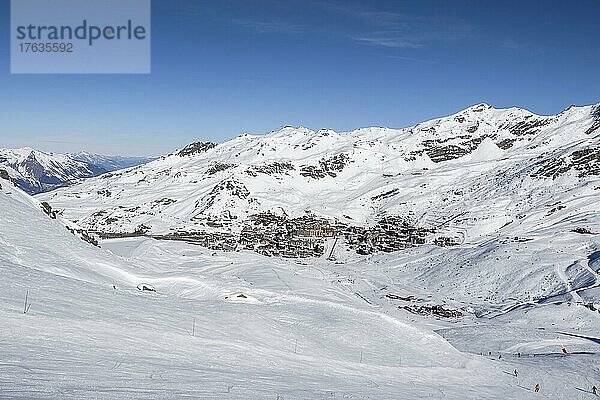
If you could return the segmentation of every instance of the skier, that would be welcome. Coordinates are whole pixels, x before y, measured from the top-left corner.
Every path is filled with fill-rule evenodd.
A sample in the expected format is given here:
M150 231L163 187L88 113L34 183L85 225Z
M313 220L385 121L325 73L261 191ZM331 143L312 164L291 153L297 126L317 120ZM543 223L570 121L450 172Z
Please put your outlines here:
M514 371L514 376L517 377L518 377L518 373L516 369Z
M541 387L541 386L538 382L535 386L535 391L536 393L540 391Z
M592 393L595 395L597 395L597 387L594 385L592 388Z

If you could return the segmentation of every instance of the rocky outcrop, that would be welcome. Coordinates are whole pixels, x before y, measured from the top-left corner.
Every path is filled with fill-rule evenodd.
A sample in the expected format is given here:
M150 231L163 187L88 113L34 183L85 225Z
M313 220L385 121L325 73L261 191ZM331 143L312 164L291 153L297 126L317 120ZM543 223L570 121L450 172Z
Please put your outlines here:
M524 121L520 121L515 123L507 123L500 126L500 129L507 129L512 135L517 136L535 135L539 133L542 128L546 126L552 122L552 118L543 117L539 118L531 115L524 117Z
M600 147L589 147L587 148L575 151L566 156L549 160L532 175L535 177L545 177L554 179L572 169L578 170L578 177L582 177L596 175L600 175Z
M3 169L0 169L0 178L6 180L11 180L11 178L7 171Z
M52 210L52 208L47 202L44 202L40 203L42 209L50 218L55 219L57 218L56 212Z
M189 145L180 150L177 154L182 157L190 156L207 152L208 150L212 149L218 145L217 143L213 142L205 141L207 142L196 142Z
M289 174L290 171L294 171L295 169L294 165L288 162L274 162L272 163L268 163L261 165L254 165L246 170L246 174L256 178L259 174L271 175L270 176L276 175Z
M471 153L488 137L494 138L494 135L482 135L474 138L471 134L477 130L478 125L466 129L467 133L459 136L444 139L426 140L422 142L424 149L420 151L412 152L410 155L413 160L416 155L421 155L424 151L432 161L436 163L457 159ZM446 144L449 142L456 142L454 143Z
M213 197L213 198L223 192L228 192L232 196L242 199L245 199L249 197L250 193L243 183L235 180L227 180L215 185L215 186L209 195L209 197Z
M592 114L594 121L591 126L587 129L585 133L588 135L590 135L600 129L600 105L598 105Z
M213 175L219 172L227 170L235 167L236 165L234 164L220 163L216 163L210 167L206 172L207 175Z
M341 172L350 161L349 155L342 153L326 159L324 158L320 160L318 166L310 165L302 165L300 174L303 176L309 177L313 179L321 179L328 176L332 177L336 177L338 172Z

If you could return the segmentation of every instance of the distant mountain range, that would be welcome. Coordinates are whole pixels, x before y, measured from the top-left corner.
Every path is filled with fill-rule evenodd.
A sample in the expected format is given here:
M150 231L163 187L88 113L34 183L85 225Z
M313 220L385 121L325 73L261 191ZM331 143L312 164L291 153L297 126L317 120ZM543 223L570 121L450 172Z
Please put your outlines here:
M142 164L152 160L149 158L93 155L85 152L74 154L61 154L45 152L28 148L18 149L0 149L0 166L20 188L30 194L37 194L73 184L83 179L97 176L109 172Z
M109 156L93 154L86 152L79 152L71 155L74 160L83 162L90 165L103 169L106 172L110 172L135 166L147 163L154 158L142 157Z

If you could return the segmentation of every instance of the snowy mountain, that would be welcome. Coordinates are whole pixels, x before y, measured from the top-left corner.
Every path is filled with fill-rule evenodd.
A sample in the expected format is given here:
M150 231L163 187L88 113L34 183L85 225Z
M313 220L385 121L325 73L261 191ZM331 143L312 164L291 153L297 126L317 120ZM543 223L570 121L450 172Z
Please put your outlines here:
M0 167L8 173L18 186L27 192L33 194L51 190L55 188L67 185L76 180L99 175L107 171L92 165L75 160L68 155L43 152L29 148L23 148L19 149L0 149Z
M572 107L555 116L540 116L519 108L496 109L484 103L452 115L403 129L369 128L343 133L287 127L264 136L243 135L226 143L195 143L177 152L144 165L89 180L82 184L40 196L64 212L64 216L106 236L146 235L193 239L215 248L251 248L264 253L301 254L280 243L282 238L293 237L310 254L322 255L323 241L302 241L304 237L320 238L343 237L349 246L362 253L396 250L424 243L447 245L480 243L498 235L527 238L535 231L554 229L600 232L593 199L596 192L599 169L600 106Z
M149 160L142 158L112 157L90 155L86 153L80 153L76 155L49 153L27 148L19 149L0 149L0 168L6 171L18 186L30 194L35 194L52 190L59 187L67 186L82 179L97 176L110 171L144 163Z

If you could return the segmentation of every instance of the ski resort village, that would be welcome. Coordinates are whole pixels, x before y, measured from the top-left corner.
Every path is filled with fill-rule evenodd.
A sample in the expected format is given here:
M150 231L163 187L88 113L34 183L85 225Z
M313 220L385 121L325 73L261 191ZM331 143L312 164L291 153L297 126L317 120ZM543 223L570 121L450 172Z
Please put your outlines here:
M0 400L600 400L600 22L600 1L331 0L0 0Z
M600 379L600 105L569 107L557 115L541 116L520 108L498 109L482 103L455 114L397 130L375 127L346 132L287 127L261 136L243 135L222 143L198 142L156 159L117 160L107 157L49 153L30 149L0 150L0 399L332 399L594 399Z

